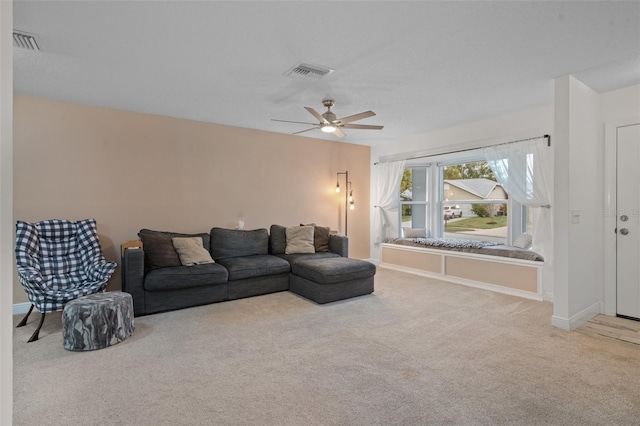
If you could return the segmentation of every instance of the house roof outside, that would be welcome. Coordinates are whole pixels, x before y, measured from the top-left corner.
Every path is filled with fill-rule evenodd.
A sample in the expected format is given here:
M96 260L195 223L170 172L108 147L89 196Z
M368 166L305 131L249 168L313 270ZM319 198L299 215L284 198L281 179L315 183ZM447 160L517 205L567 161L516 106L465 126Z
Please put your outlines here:
M444 182L457 187L461 189L477 196L483 199L487 199L496 186L500 186L500 184L494 181L484 178L477 178L475 179L468 179L450 180L446 179Z

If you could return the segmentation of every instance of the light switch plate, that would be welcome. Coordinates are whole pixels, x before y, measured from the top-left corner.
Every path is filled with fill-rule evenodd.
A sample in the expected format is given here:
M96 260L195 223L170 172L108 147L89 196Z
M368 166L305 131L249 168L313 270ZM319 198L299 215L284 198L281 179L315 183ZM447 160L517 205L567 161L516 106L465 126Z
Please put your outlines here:
M580 221L580 210L571 210L571 222L574 224L578 224Z

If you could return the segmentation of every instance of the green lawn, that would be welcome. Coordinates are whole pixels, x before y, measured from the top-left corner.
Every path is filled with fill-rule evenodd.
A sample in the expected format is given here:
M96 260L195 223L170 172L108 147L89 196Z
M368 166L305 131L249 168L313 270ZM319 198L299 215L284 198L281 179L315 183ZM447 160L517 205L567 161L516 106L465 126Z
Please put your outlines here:
M456 221L448 223L445 227L445 232L460 232L471 231L479 229L490 229L507 226L507 216L498 216L493 218L486 218L476 217L456 220ZM401 221L406 222L411 221L411 216L403 216Z
M458 220L449 223L445 228L445 232L459 232L470 231L478 229L490 229L507 226L507 216L498 216L493 218L486 218L476 217Z

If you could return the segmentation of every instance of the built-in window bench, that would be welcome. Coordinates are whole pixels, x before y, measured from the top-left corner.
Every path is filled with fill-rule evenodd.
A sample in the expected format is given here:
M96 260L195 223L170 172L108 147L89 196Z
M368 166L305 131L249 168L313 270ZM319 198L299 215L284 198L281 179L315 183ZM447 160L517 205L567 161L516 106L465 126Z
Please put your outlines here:
M431 248L409 245L403 240L396 243L381 243L381 261L380 266L475 287L537 300L543 301L541 281L542 268L544 263L540 257L536 260L530 260L507 257L495 254L495 248L488 247L486 251L493 254L470 253L438 248Z

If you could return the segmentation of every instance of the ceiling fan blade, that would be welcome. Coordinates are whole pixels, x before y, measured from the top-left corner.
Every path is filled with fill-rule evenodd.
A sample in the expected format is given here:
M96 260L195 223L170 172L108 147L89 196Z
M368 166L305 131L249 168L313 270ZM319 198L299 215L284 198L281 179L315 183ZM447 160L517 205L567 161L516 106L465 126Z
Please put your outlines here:
M291 134L294 135L302 133L313 130L319 129L319 127L318 126L304 130L297 132Z
M385 126L379 125L372 125L352 124L346 124L340 127L354 129L361 129L376 130L380 130Z
M308 107L304 107L306 110L316 118L318 119L320 123L329 124L330 124L325 118L312 108Z
M345 124L350 122L359 120L377 115L372 111L367 111L361 113L349 116L336 120L336 122L340 123L341 124Z
M283 120L275 119L271 119L271 121L281 122L292 123L302 124L311 125L316 125L316 123L304 122L295 121Z
M340 137L344 137L347 135L338 127L337 126L333 133L337 136Z

